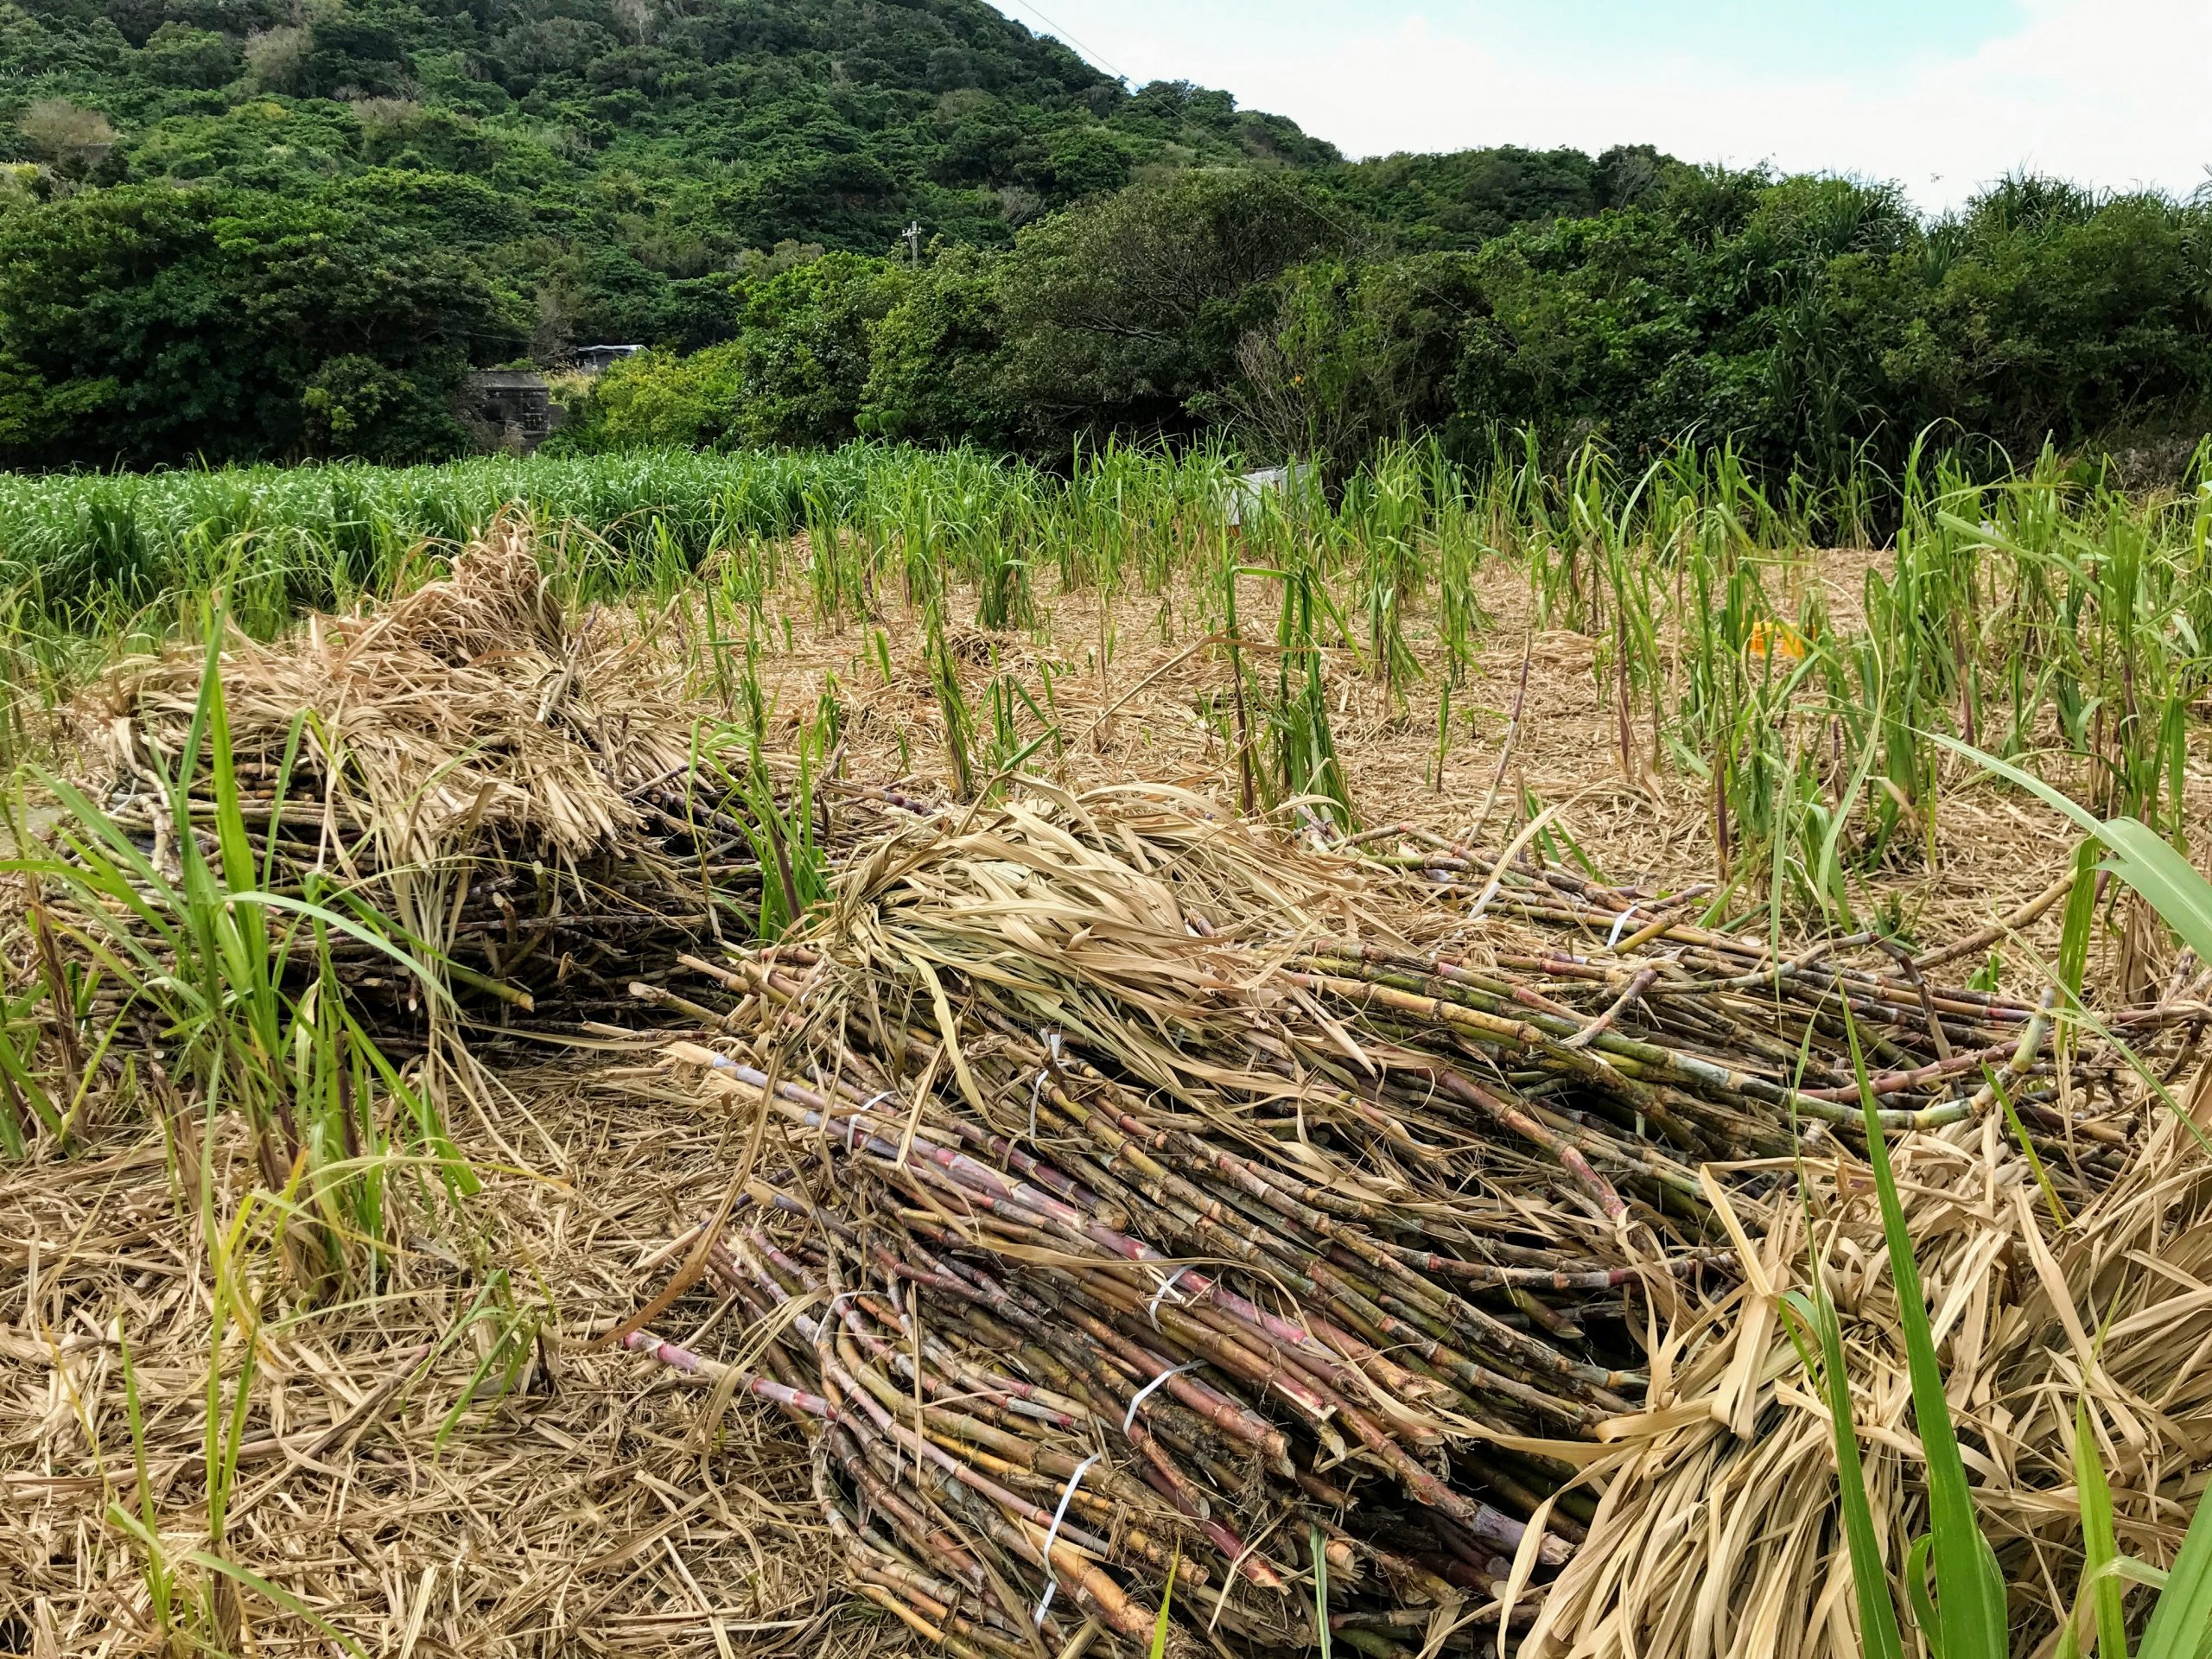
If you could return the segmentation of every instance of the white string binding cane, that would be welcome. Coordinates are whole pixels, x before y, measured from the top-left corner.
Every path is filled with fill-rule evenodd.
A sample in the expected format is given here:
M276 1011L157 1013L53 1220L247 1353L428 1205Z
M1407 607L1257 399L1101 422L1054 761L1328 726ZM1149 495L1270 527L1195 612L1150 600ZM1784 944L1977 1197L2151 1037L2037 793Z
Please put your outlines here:
M1049 1047L1049 1060L1046 1066L1041 1067L1033 1084L1027 1138L1034 1142L1037 1133L1037 1117L1042 1086L1050 1077L1052 1071L1059 1067L1062 1062L1061 1033L1056 1031L1042 1031L1039 1034L1046 1040Z
M826 1330L830 1322L837 1319L839 1305L848 1299L865 1293L859 1287L839 1292L823 1306L819 1321L810 1319L803 1313L798 1316L803 1329L805 1325L815 1325L817 1331Z
M1160 1329L1157 1315L1160 1304L1181 1277L1189 1270L1192 1264L1185 1263L1179 1267L1164 1280L1147 1305L1147 1316L1156 1332Z
M880 1092L848 1114L845 1122L846 1131L845 1136L846 1147L849 1156L855 1155L854 1139L859 1118L879 1103L894 1097L892 1090Z
M1124 1417L1123 1428L1125 1435L1130 1431L1138 1408L1147 1396L1175 1376L1198 1369L1202 1361L1193 1360L1163 1371L1142 1387L1132 1398Z
M1044 1543L1041 1554L1048 1576L1048 1583L1033 1617L1033 1625L1041 1628L1058 1587L1058 1580L1052 1568L1050 1553L1076 1490L1088 1469L1099 1459L1100 1454L1093 1453L1078 1465L1064 1490Z

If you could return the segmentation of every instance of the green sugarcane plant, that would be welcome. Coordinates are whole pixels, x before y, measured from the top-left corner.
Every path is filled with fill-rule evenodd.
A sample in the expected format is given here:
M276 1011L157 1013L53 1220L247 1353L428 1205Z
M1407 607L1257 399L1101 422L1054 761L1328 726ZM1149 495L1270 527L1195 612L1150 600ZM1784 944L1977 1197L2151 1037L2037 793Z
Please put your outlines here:
M152 1032L179 1080L204 1101L240 1110L251 1128L265 1185L274 1192L296 1179L320 1226L318 1275L337 1272L365 1243L372 1266L384 1231L383 1142L372 1109L381 1096L415 1123L418 1149L442 1172L450 1192L474 1192L476 1181L447 1135L434 1103L392 1068L353 1016L332 969L331 944L340 935L390 959L430 997L443 996L442 981L362 895L327 883L295 893L276 890L273 853L255 856L233 753L219 668L224 626L211 619L200 696L176 769L161 775L172 860L143 851L75 785L54 775L41 779L61 810L45 844L33 838L0 868L30 879L63 900L43 924L57 957L66 950L77 968L49 976L46 1020L64 1054L102 1052L127 1020ZM79 973L121 988L123 1003L105 1028L81 1030L92 1002L75 989ZM35 1107L44 1098L10 1041L0 1072ZM95 1068L77 1067L71 1103L50 1128L64 1140ZM296 723L277 775L280 798L302 740ZM213 816L193 798L200 787L213 792Z
M1855 1024L1847 1007L1845 1019L1907 1354L1915 1418L1926 1460L1930 1528L1913 1546L1904 1565L1905 1589L1915 1622L1936 1659L2005 1659L2011 1637L2004 1580L1974 1510L1897 1182ZM2200 1659L2212 1646L2212 1506L2200 1503L2171 1567L2163 1571L2118 1552L2110 1492L2099 1457L2087 1401L2077 1402L2073 1449L2084 1544L2084 1571L2075 1605L2060 1629L2057 1659L2078 1659L2084 1627L2094 1629L2099 1659L2130 1659L2123 1597L2131 1583L2158 1592L2133 1659ZM1792 1292L1787 1305L1810 1369L1817 1371L1829 1406L1837 1449L1840 1499L1864 1652L1872 1659L1903 1659L1903 1637L1864 1483L1837 1311L1817 1273L1812 1297ZM1948 737L1942 743L2040 797L2082 826L2110 855L2104 868L2140 894L2200 957L2212 951L2212 884L2139 819L2100 820L2042 780Z

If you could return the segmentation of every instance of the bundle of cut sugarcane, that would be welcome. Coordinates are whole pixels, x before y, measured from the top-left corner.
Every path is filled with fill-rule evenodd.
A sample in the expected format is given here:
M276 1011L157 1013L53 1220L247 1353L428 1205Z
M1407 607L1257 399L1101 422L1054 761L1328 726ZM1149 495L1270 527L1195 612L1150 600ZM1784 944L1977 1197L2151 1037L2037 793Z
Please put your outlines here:
M1634 895L1529 879L1513 920L1491 913L1483 960L1438 937L1467 918L1395 906L1370 867L1281 848L1181 797L1126 790L1073 798L1033 789L1018 802L893 835L848 872L831 913L804 944L694 968L714 989L679 1001L701 1030L668 1052L752 1120L737 1205L703 1222L677 1276L621 1333L630 1345L775 1402L817 1436L817 1497L863 1594L955 1652L1005 1656L1075 1639L1086 1618L1141 1646L1164 1596L1181 1617L1258 1652L1317 1644L1316 1606L1347 1650L1394 1654L1534 1612L1533 1593L1580 1539L1590 1498L1567 1484L1606 1422L1641 1402L1646 1311L1677 1309L1732 1262L1698 1165L1850 1130L1836 1046L1858 1035L1885 1100L1975 1087L1941 1107L1890 1108L1902 1126L2012 1107L2065 1181L2094 1183L2096 1147L2119 1133L2040 1077L2046 1011L1948 989L1904 1002L1880 975L1808 976L1700 942L1699 995L1626 995L1651 958L1604 963L1530 926L1631 938ZM756 1319L743 1365L670 1347L650 1328L681 1293L709 1275ZM1932 1076L1897 1083L1936 1043L1956 1045Z
M1708 884L1668 893L1607 884L1510 847L1504 855L1469 851L1409 825L1360 836L1362 861L1411 874L1463 918L1446 948L1421 959L1363 955L1370 976L1402 989L1441 976L1472 990L1476 1006L1513 1011L1633 1074L1650 1065L1663 1082L1700 1081L1704 1095L1749 1102L1755 1123L1734 1137L1660 1135L1704 1158L1761 1155L1791 1145L1806 1120L1855 1133L1862 1122L1854 1036L1886 1128L1927 1129L1969 1120L1995 1104L2076 1164L2111 1173L2126 1131L2091 1109L2092 1091L2126 1070L2109 1046L2069 1049L2063 1069L2051 1045L2058 1000L2055 987L2034 1001L1932 981L1931 974L2023 928L2071 891L2070 874L1981 932L1916 955L1875 931L1823 938L1791 951L1764 933L1731 934L1701 918L1713 895ZM2132 1043L2155 1045L2177 1029L2189 1033L2167 1069L2184 1066L2212 1013L2205 1000L2212 973L2185 953L2168 991L2152 1005L2101 1010L2094 1027ZM1497 920L1519 921L1530 937L1501 938ZM1395 836L1408 850L1379 855L1371 843Z
M878 791L851 791L831 814L828 783L747 747L725 753L637 658L642 645L569 625L540 575L531 525L510 515L456 558L453 572L362 618L319 619L274 645L233 634L216 653L185 649L122 667L110 681L105 813L159 868L175 868L181 833L213 847L227 821L250 849L257 883L285 899L365 910L404 952L432 965L461 1002L529 1012L548 994L572 1018L620 1007L641 962L669 962L695 941L755 930L766 863L791 880L788 837L819 853L874 831L886 809ZM420 988L386 950L343 933L327 942L334 969L370 1014L416 1002Z

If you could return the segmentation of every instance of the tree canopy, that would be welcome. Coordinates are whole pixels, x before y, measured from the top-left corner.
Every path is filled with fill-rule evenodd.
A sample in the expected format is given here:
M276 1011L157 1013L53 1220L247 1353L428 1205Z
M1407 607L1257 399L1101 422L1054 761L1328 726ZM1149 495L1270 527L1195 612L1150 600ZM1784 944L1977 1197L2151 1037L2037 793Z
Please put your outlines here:
M152 465L198 458L433 455L465 443L453 396L469 365L559 365L575 345L613 340L650 347L578 398L560 444L808 444L865 435L1007 447L1048 457L1111 432L1182 437L1212 429L1343 465L1397 431L1438 430L1468 454L1524 425L1560 444L1595 437L1634 457L1691 433L1730 437L1759 467L1830 478L1866 460L1892 467L1929 423L2013 448L2056 442L2161 454L2202 434L2212 395L2212 209L2144 194L2106 198L2033 177L2000 181L1960 213L1927 220L1880 182L1688 167L1655 150L1488 149L1350 162L1294 124L1185 81L1128 87L976 0L0 0L0 460L15 466Z
M249 190L137 185L85 193L40 210L0 215L0 447L22 460L57 465L92 457L133 465L251 459L276 453L347 453L401 461L451 452L462 438L450 406L472 357L505 355L522 343L524 321L501 306L463 259L378 216Z

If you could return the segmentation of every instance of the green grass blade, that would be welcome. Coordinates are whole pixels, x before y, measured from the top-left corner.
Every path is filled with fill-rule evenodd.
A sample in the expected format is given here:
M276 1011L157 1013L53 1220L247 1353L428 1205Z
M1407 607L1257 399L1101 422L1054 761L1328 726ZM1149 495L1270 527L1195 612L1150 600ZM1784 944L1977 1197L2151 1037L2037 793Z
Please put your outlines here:
M1313 1558L1319 1659L1331 1659L1332 1648L1327 1607L1328 1586L1325 1535L1317 1525L1309 1529L1309 1548Z
M257 1592L281 1608L311 1624L358 1659L367 1659L364 1650L358 1643L313 1611L296 1596L254 1573L211 1552L203 1550L194 1552L187 1558L194 1564L228 1578Z
M1993 1554L1980 1529L1951 1416L1909 1232L1856 1027L1847 1007L1846 1027L1856 1076L1908 1359L1915 1417L1926 1464L1938 1624L1925 1632L1941 1659L2005 1659L2008 1626L2004 1586Z
M11 1157L22 1157L26 1148L22 1135L25 1127L17 1122L16 1104L21 1102L39 1123L58 1137L63 1131L63 1118L43 1084L30 1071L4 1023L0 1023L0 1147Z
M264 889L275 886L276 858L284 810L308 718L308 711L302 710L293 717L288 734L285 748L271 789L271 817L266 835L260 873L255 884Z
M2100 830L2100 836L2119 856L2110 864L2116 876L2144 897L2201 960L2212 960L2212 885L2170 842L2146 824L2129 817L2106 822Z
M223 878L232 888L246 888L255 884L256 865L245 822L219 660L212 652L201 685L201 697L207 708L211 771L216 801L216 838ZM180 797L188 792L192 780L188 776L180 779Z
M414 1120L421 1140L438 1162L442 1177L451 1190L463 1196L473 1196L481 1190L480 1179L449 1135L432 1103L394 1068L351 1011L340 1005L340 1016L351 1038L353 1056L365 1062L371 1071Z
M256 906L292 913L335 929L384 955L420 982L426 995L442 999L443 990L423 963L379 932L315 903L265 892L241 891L226 894L230 905Z
M1904 1576L1910 1604L1917 1627L1928 1635L1931 1648L1939 1659L1942 1659L1947 1650L1939 1644L1938 1635L1942 1628L1941 1617L1928 1586L1928 1569L1935 1540L1932 1532L1916 1537L1908 1552Z
M1788 1310L1813 1332L1819 1346L1819 1376L1830 1412L1839 1471L1839 1496L1859 1617L1861 1647L1866 1659L1903 1659L1903 1641L1866 1490L1842 1345L1840 1319L1817 1267L1814 1273L1815 1294L1811 1299L1793 1291L1787 1300Z
M1170 1626L1170 1611L1174 1580L1179 1567L1179 1545L1171 1559L1171 1567L1162 1590L1161 1602L1157 1612L1148 1649L1148 1659L1165 1659Z
M2036 795L2092 836L2101 836L2103 823L2093 814L2053 786L2022 769L1989 755L1971 746L1943 734L1935 734L1936 742Z
M2102 1571L2119 1556L2111 1493L2095 1440L2087 1400L2076 1400L2074 1427L2074 1467L2081 1514L2084 1561L2084 1582L2094 1586L2091 1590L2100 1659L2129 1659L2123 1605L2126 1586L2116 1578Z
M2119 879L2142 895L2202 960L2212 960L2212 885L2155 830L2132 817L2101 821L2054 787L2027 772L1956 741L1938 735L1938 741L2037 796L2094 836L2115 855L2108 866Z
M2017 1145L2029 1166L2055 1224L2062 1230L2070 1224L2070 1217L2012 1096L2000 1077L1994 1070L1984 1065L1985 1085L2000 1104Z
M2096 841L2093 837L2082 841L2076 852L2074 883L2065 907L2058 959L2059 977L2070 1002L2079 1003L2082 995L2096 905Z
M2212 1504L2201 1500L2177 1556L2166 1574L2166 1583L2145 1630L2135 1659L2199 1659L2212 1637Z

